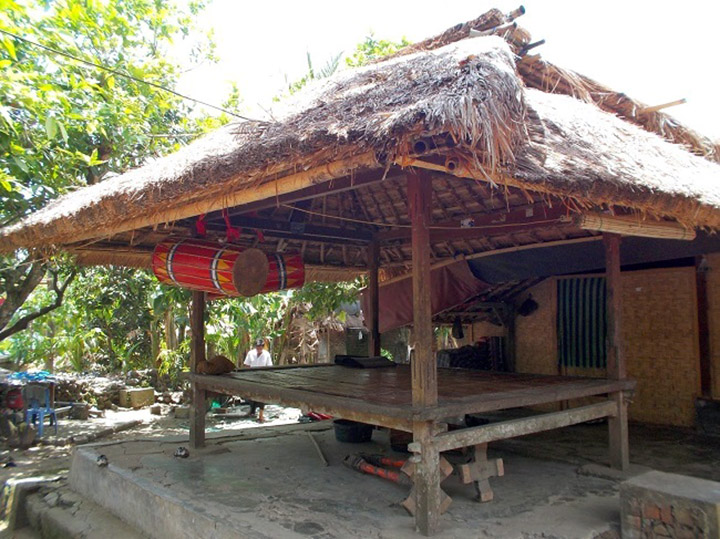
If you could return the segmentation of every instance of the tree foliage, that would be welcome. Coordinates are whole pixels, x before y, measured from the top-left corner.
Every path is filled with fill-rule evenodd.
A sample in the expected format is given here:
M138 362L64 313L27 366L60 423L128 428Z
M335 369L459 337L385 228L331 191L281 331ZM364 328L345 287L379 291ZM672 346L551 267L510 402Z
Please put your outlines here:
M201 61L213 60L213 44L209 39L192 32L194 16L204 7L201 2L190 2L184 11L170 3L152 0L74 0L42 1L0 0L0 193L0 225L10 224L72 189L94 183L142 163L149 157L175 150L189 140L185 134L201 132L228 119L190 118L191 105L175 95L118 74L124 74L172 89L182 71ZM22 251L0 259L0 282L7 297L0 309L0 331L7 328L32 291L43 278L48 265L48 253ZM170 58L171 46L192 35L196 37L189 46L188 65L182 66ZM59 294L48 305L56 305ZM38 313L47 310L39 304Z
M355 51L345 59L347 66L352 67L359 67L386 56L393 54L411 43L404 37L398 42L388 40L378 39L371 33L363 42L357 45Z
M191 116L191 106L174 95L36 47L15 37L0 35L0 222L10 223L71 189L100 181L154 156L173 151L197 134L229 121L227 117ZM44 253L21 251L0 261L0 284L13 310L0 308L0 330L43 311L44 316L33 319L31 331L21 331L0 342L0 353L10 354L18 366L41 365L81 371L95 369L114 371L153 366L166 373L179 372L189 357L189 291L160 284L149 272L118 268L83 268L76 271L66 259L48 259ZM56 2L0 0L0 29L69 54L171 88L182 71L195 63L213 58L212 42L205 38L193 41L186 67L172 61L168 51L177 40L193 38L192 18L203 5L191 2L185 12L161 0L60 0ZM207 313L207 340L218 352L240 361L255 337L269 338L276 362L292 361L292 322L300 317L316 327L330 320L343 322L342 304L355 301L363 283L361 279L350 283L311 283L299 290L210 302ZM407 42L394 43L369 36L346 61L348 66L360 65L404 46ZM292 94L310 81L330 75L339 65L340 54L318 71L308 55L308 74L288 87ZM237 112L242 101L235 85L223 107ZM53 269L48 280L46 268Z

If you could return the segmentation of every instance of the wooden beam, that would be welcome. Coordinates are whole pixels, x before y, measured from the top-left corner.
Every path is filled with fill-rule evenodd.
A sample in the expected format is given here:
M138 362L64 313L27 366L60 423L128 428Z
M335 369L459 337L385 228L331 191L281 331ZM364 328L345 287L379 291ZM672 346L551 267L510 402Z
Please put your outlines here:
M247 213L275 207L282 204L291 204L309 200L330 194L337 194L357 189L361 187L374 184L380 182L391 181L403 178L405 176L395 172L384 175L382 170L373 170L365 172L360 172L313 185L287 193L244 204L239 210L230 211L231 217L240 213Z
M538 405L550 402L556 402L634 390L636 382L632 380L617 381L598 378L576 380L573 384L553 386L549 387L540 385L535 387L523 383L520 389L493 393L486 398L479 400L474 396L453 398L450 404L443 404L433 407L427 407L413 411L414 420L440 420L444 418L467 414L489 412L511 408ZM542 385L542 376L538 376L538 382Z
M708 266L706 257L703 255L695 258L696 282L697 308L700 370L701 394L706 397L711 397L712 393L712 375L711 352L709 322L709 305L707 287L707 278Z
M263 230L268 236L313 241L335 241L339 243L355 242L366 243L372 239L372 232L367 230L352 230L329 226L320 226L298 221L282 221L244 216L234 216L230 219L233 226ZM207 227L218 230L225 230L225 225L221 217L221 223L215 223Z
M620 236L616 234L604 233L603 238L605 250L606 274L606 281L607 293L606 297L607 307L607 370L608 378L618 380L626 378L626 371L624 357L622 353L622 344L620 335L622 314L622 296L620 262Z
M607 331L607 378L615 380L626 380L626 368L621 337L622 319L622 286L621 279L620 246L621 237L616 234L604 233L603 238L605 250L606 273ZM629 443L627 407L623 393L618 391L611 396L617 406L617 412L608 422L609 437L610 465L615 469L626 470L629 466Z
M74 225L64 233L60 232L52 239L57 243L82 241L112 236L119 233L172 222L231 207L240 206L263 200L268 200L344 176L351 175L360 168L375 168L379 166L373 151L343 159L301 172L265 181L259 184L232 186L242 178L232 178L222 181L227 187L217 194L204 196L196 194L194 199L186 200L189 196L177 201L176 205L165 205L161 210L145 212L143 215L104 227L88 227L80 232ZM157 193L147 194L146 204L153 208L159 204L159 188ZM20 242L31 244L20 237Z
M430 290L431 276L431 252L429 231L432 203L432 185L428 174L421 171L407 172L407 194L410 220L412 227L413 331L414 345L414 355L411 366L412 394L413 409L436 405L438 401L437 380L437 364L433 350L433 334ZM440 487L440 468L439 452L427 443L433 435L434 423L430 421L418 421L413 424L413 441L420 444L419 460L413 479L415 490L415 522L417 530L424 535L433 535L437 530L441 511L442 495Z
M516 372L516 344L517 340L516 323L517 312L513 304L509 304L509 308L506 310L504 323L506 330L506 367L509 372Z
M571 220L566 218L567 209L559 206L550 207L538 204L514 208L509 211L498 211L486 213L463 215L463 220L472 219L474 223L471 227L463 228L460 223L461 219L433 224L430 231L430 242L434 243L449 240L471 239L475 238L521 232L532 229L563 225L575 228ZM382 243L410 239L411 233L409 228L380 231L377 236Z
M368 282L368 290L370 301L369 326L370 331L369 350L371 356L379 356L381 352L381 347L379 327L379 262L380 254L379 243L376 239L369 243L367 250Z
M220 376L192 374L187 377L195 385L205 390L232 395L239 395L263 402L273 402L287 406L298 407L309 407L317 412L347 419L404 431L408 432L412 431L411 412L409 408L396 408L365 402L360 402L356 399L340 396L324 394L306 390L288 388L258 383L230 375ZM295 370L298 365L288 366ZM279 367L274 367L267 370L274 370Z
M615 402L611 400L562 411L474 427L456 430L436 435L430 442L438 451L444 451L497 441L581 423L615 415L617 411ZM411 443L409 449L413 451L420 448Z
M192 291L191 314L190 318L191 340L190 371L196 374L198 364L205 359L204 317L206 300L204 292ZM192 447L199 448L205 446L205 417L206 413L205 404L205 390L192 383L192 397L190 431L190 440Z
M430 290L431 276L429 230L431 218L431 181L426 173L418 171L407 174L407 187L410 218L412 226L412 271L413 293L413 324L414 350L415 354L412 365L412 391L414 407L432 406L437 404L437 366L433 352L433 334Z
M438 260L430 266L432 270L456 263L462 260L473 260L503 254L517 252L534 249L598 241L602 240L602 236L589 236L585 237L551 241L490 250L468 255L461 255L450 258L435 259ZM389 279L382 281L380 287L407 279L412 278L412 272Z

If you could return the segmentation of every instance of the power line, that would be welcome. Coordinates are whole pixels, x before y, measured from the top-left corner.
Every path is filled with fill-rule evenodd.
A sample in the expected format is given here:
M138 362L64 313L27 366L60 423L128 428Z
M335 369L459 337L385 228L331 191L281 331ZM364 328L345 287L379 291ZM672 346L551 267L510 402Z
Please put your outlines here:
M6 30L0 29L0 33L4 34L36 47L43 49L50 52L73 60L111 73L117 76L126 78L172 94L183 99L206 106L243 120L261 123L269 123L261 120L256 120L230 111L223 108L183 94L163 86L116 70L106 66L77 57L69 53L55 49L20 36Z

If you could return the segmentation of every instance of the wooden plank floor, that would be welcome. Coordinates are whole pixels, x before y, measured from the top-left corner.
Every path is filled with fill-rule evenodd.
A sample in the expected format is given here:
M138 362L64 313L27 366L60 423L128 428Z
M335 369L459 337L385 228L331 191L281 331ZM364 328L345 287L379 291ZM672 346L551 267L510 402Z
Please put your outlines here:
M236 388L237 394L252 397L270 397L280 404L305 402L309 405L331 402L335 402L342 408L353 407L404 419L437 419L467 413L478 413L566 400L634 388L634 381L612 381L603 379L443 369L438 369L438 384L439 402L437 406L420 409L412 409L410 366L405 365L375 369L355 369L329 364L311 366L250 369L219 376L194 375L190 377L209 389L231 392Z

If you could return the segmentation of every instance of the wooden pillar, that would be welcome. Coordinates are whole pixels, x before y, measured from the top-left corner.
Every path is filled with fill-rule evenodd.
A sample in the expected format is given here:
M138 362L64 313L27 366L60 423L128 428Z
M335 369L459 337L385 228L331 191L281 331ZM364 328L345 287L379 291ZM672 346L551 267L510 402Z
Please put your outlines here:
M431 302L430 237L429 228L431 217L432 195L431 180L425 171L416 171L407 174L407 194L412 232L413 325L414 357L411 364L412 394L413 408L437 405L437 365L433 352L433 336ZM419 533L430 535L437 531L441 508L440 469L439 452L428 442L434 434L434 422L413 422L413 439L420 444L419 462L413 477L416 495L415 523Z
M697 308L698 316L698 330L700 361L700 371L701 395L708 398L712 397L712 369L711 354L709 320L709 305L707 285L707 277L708 267L707 258L703 255L695 257Z
M368 262L367 260L368 274L368 291L370 298L370 311L369 328L370 332L369 347L369 355L374 356L379 356L381 352L381 347L379 327L379 243L375 237L369 244L367 250Z
M205 292L193 291L192 297L190 323L191 333L191 344L190 367L191 372L196 373L198 364L205 359L204 317L205 309ZM190 443L193 448L204 447L205 441L206 390L199 388L194 381L192 387L191 419L190 426Z
M622 296L620 262L620 236L616 234L604 233L603 240L605 249L606 269L607 304L607 378L615 380L621 380L626 378L626 365L621 341L622 315ZM623 392L618 392L611 395L617 406L617 414L608 420L609 434L610 466L617 469L626 470L629 466L629 448L627 406Z

